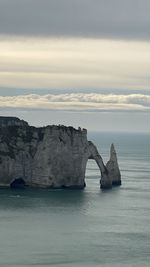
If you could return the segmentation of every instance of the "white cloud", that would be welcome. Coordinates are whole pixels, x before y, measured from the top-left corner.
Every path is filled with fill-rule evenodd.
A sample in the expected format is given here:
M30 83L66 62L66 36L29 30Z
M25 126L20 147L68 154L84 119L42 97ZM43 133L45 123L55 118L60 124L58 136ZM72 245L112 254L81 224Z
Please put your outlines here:
M143 111L150 112L150 95L136 94L123 95L105 94L98 94L92 93L88 94L80 93L74 93L70 94L63 94L55 95L51 94L43 95L34 94L26 95L14 96L10 96L0 97L0 108L10 108L41 109L63 110L70 111L70 110L77 111Z

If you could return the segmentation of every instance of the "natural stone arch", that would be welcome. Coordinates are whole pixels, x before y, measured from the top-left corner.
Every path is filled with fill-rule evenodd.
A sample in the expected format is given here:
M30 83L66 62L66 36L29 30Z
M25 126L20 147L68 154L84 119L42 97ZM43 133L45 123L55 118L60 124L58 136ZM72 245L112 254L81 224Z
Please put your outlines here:
M107 170L106 166L105 166L101 156L100 155L95 145L90 141L88 141L88 155L86 163L87 166L87 163L88 159L92 159L95 160L96 164L97 164L100 171L101 176L100 180L100 184L101 188L111 188L112 186L112 181L110 177L109 176L108 170Z
M86 167L88 159L94 159L97 164L99 168L101 175L100 184L101 188L111 188L113 184L114 185L121 185L121 176L118 164L117 157L117 156L114 145L112 143L110 150L110 158L105 167L103 160L98 151L95 145L90 141L88 141L88 151L86 161Z

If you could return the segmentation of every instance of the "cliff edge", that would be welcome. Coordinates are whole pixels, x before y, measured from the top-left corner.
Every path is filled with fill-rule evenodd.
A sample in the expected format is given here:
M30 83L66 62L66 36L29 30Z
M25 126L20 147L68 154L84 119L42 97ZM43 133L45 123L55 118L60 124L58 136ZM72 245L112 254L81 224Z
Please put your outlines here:
M94 159L99 167L101 174L101 178L100 182L101 188L111 188L113 184L117 185L121 184L121 178L117 160L116 154L112 150L113 157L111 157L109 163L105 166L102 159L97 150L96 146L91 142L87 140L87 130L85 129L78 128L78 130L72 127L68 127L61 125L57 126L53 125L44 127L37 128L32 126L29 126L27 122L14 117L0 117L0 186L17 187L25 186L37 187L60 188L85 188L85 176L86 166L88 159ZM119 172L119 178L116 176Z

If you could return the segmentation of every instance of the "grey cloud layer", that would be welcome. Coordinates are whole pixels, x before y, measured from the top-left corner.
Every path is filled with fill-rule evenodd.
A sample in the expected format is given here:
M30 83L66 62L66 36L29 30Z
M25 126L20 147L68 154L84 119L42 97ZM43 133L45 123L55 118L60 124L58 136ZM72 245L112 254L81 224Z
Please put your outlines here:
M0 108L16 108L45 109L60 110L87 111L143 111L150 112L150 95L137 94L123 95L107 94L109 95L103 94L98 94L92 93L88 94L78 93L74 93L70 94L64 94L54 95L50 94L44 95L32 94L28 95L12 96L0 97Z
M149 32L150 24L150 15L149 17L150 4L150 0L74 0L4 0L0 0L0 34L34 35L65 36L84 36L107 37L129 38L148 39L150 38Z

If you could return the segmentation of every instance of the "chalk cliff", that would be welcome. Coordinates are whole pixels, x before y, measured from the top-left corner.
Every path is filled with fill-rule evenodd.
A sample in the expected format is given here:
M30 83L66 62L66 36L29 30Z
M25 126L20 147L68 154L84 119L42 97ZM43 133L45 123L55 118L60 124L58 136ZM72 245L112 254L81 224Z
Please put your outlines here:
M114 182L122 181L118 173L119 169L117 161L116 152L111 147L111 157L109 163L105 166L102 159L97 150L96 146L91 142L87 140L87 130L79 128L78 131L72 127L66 127L62 125L56 126L55 125L38 128L31 126L26 122L13 117L0 117L0 186L10 186L14 187L16 186L20 187L25 185L35 187L64 188L85 188L85 176L86 166L88 159L94 159L99 167L101 174L101 181L100 179L101 188L111 188Z

